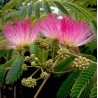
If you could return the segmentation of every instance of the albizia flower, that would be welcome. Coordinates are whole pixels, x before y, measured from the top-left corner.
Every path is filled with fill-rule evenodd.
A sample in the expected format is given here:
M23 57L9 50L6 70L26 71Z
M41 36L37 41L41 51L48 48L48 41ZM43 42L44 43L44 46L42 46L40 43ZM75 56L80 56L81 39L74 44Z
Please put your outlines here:
M87 43L93 39L95 38L95 34L91 31L90 27L84 22L82 21L78 21L78 22L73 20L72 17L68 16L70 17L63 16L65 17L62 17L62 19L57 19L54 15L50 15L45 19L44 19L42 23L43 27L43 28L42 32L44 36L49 37L53 39L57 39L59 42L65 46L75 47L83 45Z
M3 32L4 35L8 42L8 44L7 48L14 48L14 49L18 46L22 47L27 46L33 43L36 38L37 37L40 30L40 27L38 22L31 26L30 20L28 19L22 19L24 20L19 20L14 22L13 24L9 23L4 27Z
M42 32L45 37L49 37L49 38L57 40L59 38L59 34L60 30L59 32L61 23L62 22L58 19L57 19L55 15L50 14L49 16L48 14L48 17L43 19L42 22L41 26L42 24Z

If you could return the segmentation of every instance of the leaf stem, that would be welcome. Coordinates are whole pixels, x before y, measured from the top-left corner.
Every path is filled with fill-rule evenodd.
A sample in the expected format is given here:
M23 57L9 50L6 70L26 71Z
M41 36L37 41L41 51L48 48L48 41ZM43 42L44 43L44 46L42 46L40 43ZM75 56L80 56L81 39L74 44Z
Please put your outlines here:
M54 71L47 70L48 72L53 73L62 74L70 72L76 69L75 67L67 71L56 72Z
M30 76L32 77L38 72L40 68L39 68Z

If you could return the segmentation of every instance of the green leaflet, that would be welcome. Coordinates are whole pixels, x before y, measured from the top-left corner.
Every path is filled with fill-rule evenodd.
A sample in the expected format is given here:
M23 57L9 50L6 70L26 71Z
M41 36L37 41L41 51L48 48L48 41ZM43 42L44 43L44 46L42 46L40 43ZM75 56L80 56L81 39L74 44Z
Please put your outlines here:
M0 50L0 57L4 57L8 52L7 50Z
M66 4L71 8L84 16L89 20L95 19L93 15L86 10L74 4L67 2L64 3Z
M80 73L80 70L76 69L78 70L76 70L70 74L66 80L64 81L59 89L57 94L57 98L68 98L69 95L70 97L70 92L73 85L74 85L75 81L78 77Z
M10 1L3 7L2 12L12 8L16 6L17 2L17 0L12 0Z
M96 64L90 64L87 69L83 70L80 75L77 79L75 83L72 88L71 93L71 98L80 98L80 96L83 90L87 84L91 79L92 78L93 78L96 72Z
M42 1L42 5L44 9L44 10L46 13L47 14L51 13L51 10L49 5L47 1L45 0Z
M59 10L67 15L69 15L69 13L66 7L65 7L60 3L57 1L53 1L53 2Z
M35 54L35 56L39 58L40 52L40 46L38 44L34 44L30 46L30 52L31 54Z
M0 86L1 88L2 84L5 72L6 72L6 69L4 67L0 66Z
M11 59L4 64L2 66L6 68L11 66L11 65L15 60L15 58L13 58Z
M97 85L96 83L91 91L90 98L97 98Z
M12 83L18 79L16 78L19 78L21 76L22 72L22 68L21 67L23 63L23 59L21 58L17 58L12 64L7 74L6 79L6 83L8 84Z
M33 6L31 2L28 6L28 17L31 17L33 9Z
M17 6L16 4L17 7L21 5L23 2L23 0L17 0Z
M40 2L38 1L34 3L34 12L36 19L39 19L40 17Z
M91 20L90 23L90 25L94 32L97 33L97 21L95 20Z
M80 98L89 98L90 92L94 83L93 84L94 80L95 79L91 79L91 81L90 79L84 88L80 96Z
M19 13L20 18L25 18L27 14L27 6L26 6L22 7L22 8Z
M71 56L69 57L65 60L56 66L54 69L55 72L60 72L65 70L68 69L68 68L74 59L76 57ZM61 74L56 74L59 76Z

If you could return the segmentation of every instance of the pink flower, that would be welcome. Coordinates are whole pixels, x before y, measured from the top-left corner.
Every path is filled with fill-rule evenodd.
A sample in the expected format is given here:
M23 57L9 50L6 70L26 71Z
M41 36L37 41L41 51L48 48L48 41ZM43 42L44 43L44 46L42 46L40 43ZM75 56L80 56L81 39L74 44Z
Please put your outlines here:
M78 22L73 20L72 17L63 17L61 25L61 33L60 31L61 35L59 41L65 46L75 47L83 45L89 42L95 38L95 34L92 32L90 28L86 23L82 21L78 21Z
M27 19L25 20L20 20L16 21L12 24L8 23L5 27L4 26L3 33L8 42L8 44L7 48L14 48L14 49L18 46L25 47L23 46L27 46L33 43L36 38L37 37L40 30L40 28L39 23L35 23L32 27L30 21L31 20Z
M43 28L42 32L45 37L50 37L52 39L57 39L59 42L60 43L65 46L75 47L83 45L87 43L95 38L95 34L92 32L90 28L85 22L81 21L78 22L73 20L72 17L68 16L70 17L62 17L62 19L58 19L57 17L53 15L49 15L47 18L42 21L42 24Z
M48 14L48 17L42 20L42 32L45 37L49 37L49 38L57 40L59 38L59 34L60 30L59 32L61 23L62 22L58 19L57 19L55 15L50 14L49 16Z

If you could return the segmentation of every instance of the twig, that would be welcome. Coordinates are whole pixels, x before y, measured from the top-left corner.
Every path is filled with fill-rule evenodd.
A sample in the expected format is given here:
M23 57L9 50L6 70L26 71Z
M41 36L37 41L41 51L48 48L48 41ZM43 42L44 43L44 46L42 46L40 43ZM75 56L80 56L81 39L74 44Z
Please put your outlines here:
M14 98L16 98L16 86L14 86Z
M2 97L1 92L1 87L0 90L0 98L2 98L1 95Z
M73 68L67 71L58 72L47 70L47 71L51 73L55 73L62 74L70 72L76 69L77 68Z
M49 73L42 83L38 90L34 96L34 98L38 98L37 97L41 91L43 87L51 75L50 73Z
M30 76L32 77L33 76L38 72L40 68L39 68Z

